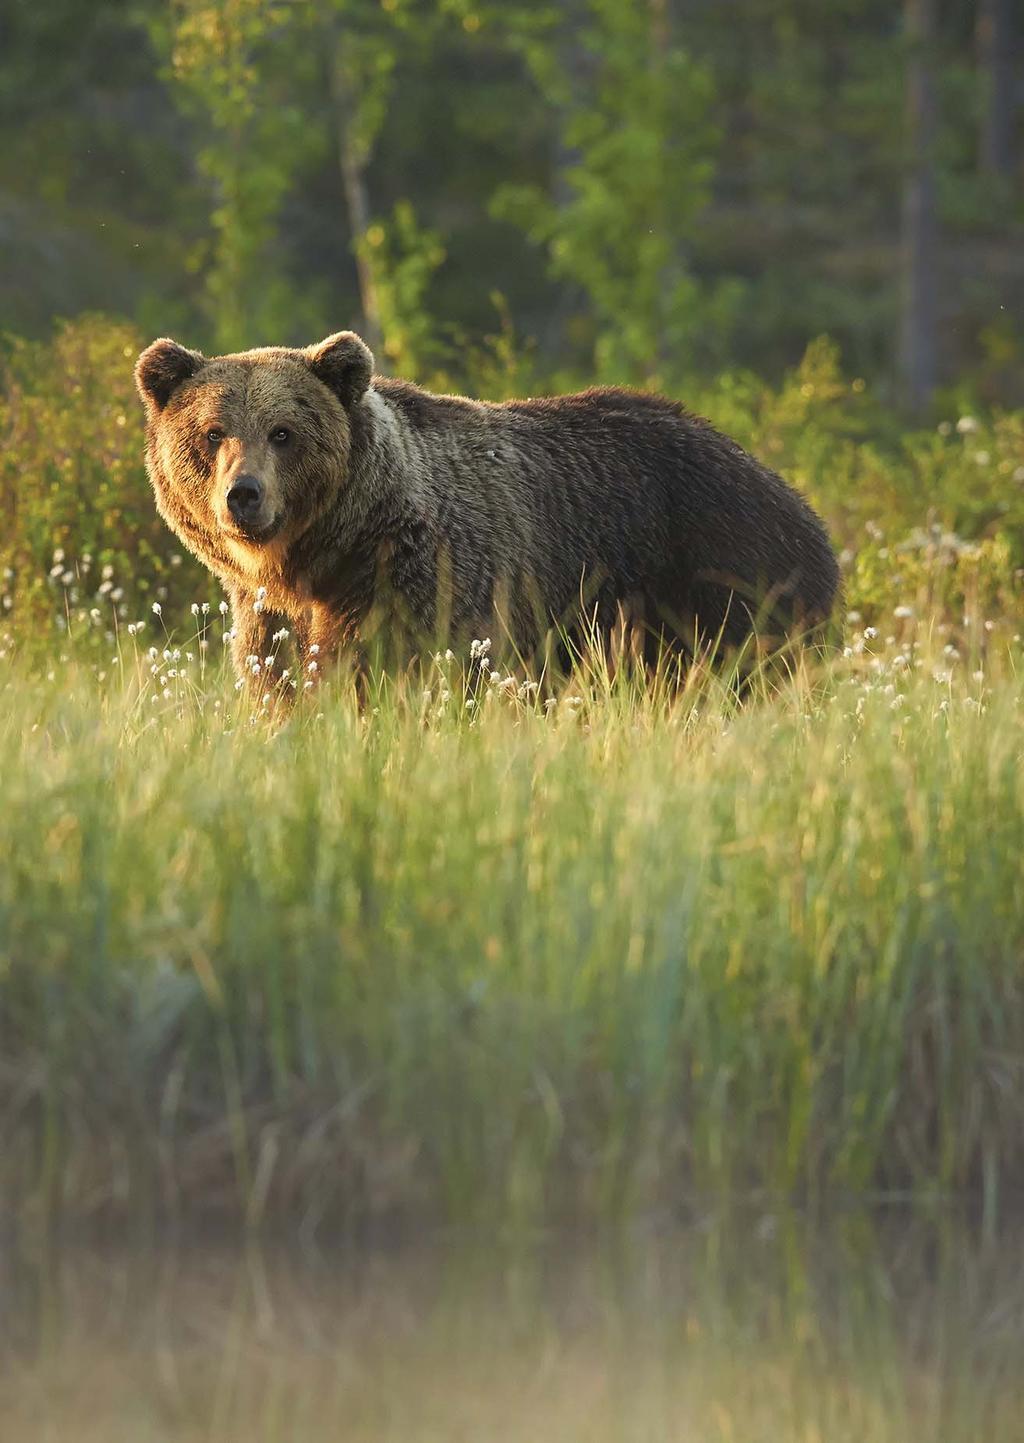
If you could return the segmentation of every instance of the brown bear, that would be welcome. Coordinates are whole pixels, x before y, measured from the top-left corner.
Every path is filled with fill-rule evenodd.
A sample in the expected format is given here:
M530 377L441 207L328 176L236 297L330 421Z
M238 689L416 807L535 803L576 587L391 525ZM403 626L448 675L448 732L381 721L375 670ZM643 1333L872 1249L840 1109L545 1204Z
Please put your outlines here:
M616 388L498 403L432 394L406 382L373 375L373 356L357 334L342 331L307 349L267 348L209 359L168 339L157 340L139 356L135 376L147 413L147 466L160 512L179 537L222 581L233 600L234 660L241 677L253 674L246 658L267 656L275 630L288 628L317 667L372 625L416 631L421 641L490 635L529 657L551 628L607 631L624 617L653 642L691 649L703 639L736 647L756 626L777 634L818 627L830 616L837 590L838 569L826 532L810 506L776 474L679 404L660 396Z

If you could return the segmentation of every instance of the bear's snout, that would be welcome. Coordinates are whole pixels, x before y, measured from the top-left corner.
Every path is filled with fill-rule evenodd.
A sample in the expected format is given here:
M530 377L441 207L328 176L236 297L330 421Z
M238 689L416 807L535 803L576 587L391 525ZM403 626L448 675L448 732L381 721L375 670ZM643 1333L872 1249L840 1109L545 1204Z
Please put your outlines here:
M258 524L264 501L264 487L258 478L250 474L242 474L235 479L227 495L227 505L233 521L243 529L249 529Z

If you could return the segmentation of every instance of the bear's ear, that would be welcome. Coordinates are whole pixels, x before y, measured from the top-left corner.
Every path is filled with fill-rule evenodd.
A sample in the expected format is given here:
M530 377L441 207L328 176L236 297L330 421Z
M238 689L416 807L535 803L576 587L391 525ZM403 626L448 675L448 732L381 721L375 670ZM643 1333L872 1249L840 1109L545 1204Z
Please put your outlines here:
M135 367L136 384L143 402L158 412L163 411L175 390L186 380L195 375L206 360L201 353L188 350L171 339L162 338L155 341L140 354Z
M327 338L304 352L307 363L314 375L338 397L346 408L351 408L361 399L369 386L373 371L374 359L371 351L357 334L350 331L342 331Z

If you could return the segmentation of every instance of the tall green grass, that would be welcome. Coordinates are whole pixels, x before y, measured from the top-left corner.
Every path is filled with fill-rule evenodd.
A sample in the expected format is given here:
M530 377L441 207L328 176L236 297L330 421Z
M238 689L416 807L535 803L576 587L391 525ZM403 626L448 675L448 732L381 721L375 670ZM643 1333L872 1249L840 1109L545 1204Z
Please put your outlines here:
M226 1210L254 1224L276 1212L303 1223L395 1213L507 1223L619 1218L714 1196L785 1195L813 1203L843 1193L973 1194L992 1214L1024 1180L1024 949L1022 703L1017 647L982 634L973 658L903 618L891 644L861 634L836 665L775 676L739 705L727 684L696 669L681 691L583 669L549 704L514 681L471 682L461 661L438 659L425 677L381 677L365 710L328 687L305 696L287 722L249 715L216 664L147 653L133 636L96 669L72 658L39 673L8 657L0 744L0 1201L26 1216Z

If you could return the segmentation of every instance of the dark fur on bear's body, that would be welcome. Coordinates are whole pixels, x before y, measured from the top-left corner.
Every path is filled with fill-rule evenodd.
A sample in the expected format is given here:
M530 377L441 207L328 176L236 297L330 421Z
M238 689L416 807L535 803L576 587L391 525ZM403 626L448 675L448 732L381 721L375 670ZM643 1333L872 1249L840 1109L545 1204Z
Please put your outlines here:
M163 340L143 353L136 372L148 412L147 462L161 511L180 536L229 587L235 604L236 662L266 653L273 628L290 625L307 654L314 642L323 656L358 636L366 619L384 605L393 625L417 630L422 638L506 635L520 654L531 653L551 624L572 628L582 617L606 631L624 615L648 633L692 646L697 636L740 643L756 622L775 635L826 621L837 593L838 569L822 524L808 505L773 472L674 401L617 388L497 404L427 393L408 383L371 377L372 358L359 338L344 332L307 352L272 349L210 360ZM225 501L240 477L260 490L259 527L239 531Z

